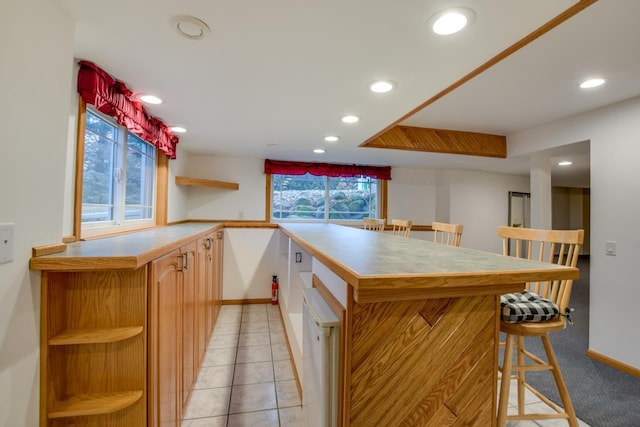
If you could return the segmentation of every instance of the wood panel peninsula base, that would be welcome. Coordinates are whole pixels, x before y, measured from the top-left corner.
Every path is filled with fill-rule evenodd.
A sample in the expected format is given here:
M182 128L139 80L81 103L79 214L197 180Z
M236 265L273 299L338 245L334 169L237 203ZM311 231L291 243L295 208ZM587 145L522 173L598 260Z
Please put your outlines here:
M524 282L559 278L578 278L578 269L517 259L480 251L446 246L416 239L403 239L386 234L327 224L283 224L279 227L286 236L312 258L313 282L341 318L339 426L434 426L453 425L494 426L496 422L497 374L499 325L499 294L521 290ZM288 310L284 303L280 310Z

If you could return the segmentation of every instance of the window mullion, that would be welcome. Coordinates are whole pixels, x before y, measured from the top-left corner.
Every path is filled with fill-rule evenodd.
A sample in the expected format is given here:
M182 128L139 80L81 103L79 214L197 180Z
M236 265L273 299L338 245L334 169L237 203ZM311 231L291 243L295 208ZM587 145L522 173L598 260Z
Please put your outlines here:
M116 177L116 187L114 197L114 203L116 207L115 212L115 221L116 225L121 225L124 223L125 211L124 207L125 203L126 171L127 134L127 132L123 127L119 127L117 149L117 156L116 168L117 172Z
M325 214L324 218L325 222L328 222L330 217L330 183L329 179L330 179L327 175L325 178Z

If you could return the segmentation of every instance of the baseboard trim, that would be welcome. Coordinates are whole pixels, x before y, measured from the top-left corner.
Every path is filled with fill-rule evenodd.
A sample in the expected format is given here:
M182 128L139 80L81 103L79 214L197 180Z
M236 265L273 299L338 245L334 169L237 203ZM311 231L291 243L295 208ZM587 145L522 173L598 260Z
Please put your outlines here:
M640 378L640 369L626 364L614 359L594 351L588 348L586 355L590 358L606 365L614 368L624 372L635 377Z
M269 298L260 298L258 299L238 299L224 300L222 301L222 305L232 305L253 304L264 304L271 303L271 299Z

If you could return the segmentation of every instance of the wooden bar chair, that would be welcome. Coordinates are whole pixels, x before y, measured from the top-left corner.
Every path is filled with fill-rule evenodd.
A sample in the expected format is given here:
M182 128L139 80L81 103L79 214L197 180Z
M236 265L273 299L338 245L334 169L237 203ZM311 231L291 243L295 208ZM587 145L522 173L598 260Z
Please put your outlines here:
M385 219L371 218L363 218L363 229L366 230L374 231L379 232L383 232L385 227Z
M460 245L461 237L463 229L463 224L453 224L438 222L432 222L432 227L434 234L434 242L444 244L451 246L459 247Z
M549 338L549 333L563 330L566 326L573 280L551 280L544 282L527 283L523 294L506 294L501 297L501 310L500 331L506 334L506 341L500 345L504 347L503 363L498 368L501 374L497 426L505 426L507 420L535 420L555 418L565 418L571 427L578 427L576 415L567 388ZM544 230L508 227L498 227L498 234L503 240L503 255L508 255L561 265L576 267L584 235L584 230ZM540 371L549 370L553 375L562 403L563 409L552 402L545 396L526 382L525 371ZM526 388L557 412L552 414L525 413L524 394ZM516 305L509 305L509 301L513 301L512 297L524 295L529 300L534 299L535 295L526 292L532 292L552 302L557 306L559 314L547 320L541 320L554 315L547 313L545 301L535 301L536 305L529 307L525 301L518 299ZM547 362L525 349L525 337L540 337L547 357ZM517 393L518 407L517 414L507 415L511 378L517 379ZM520 312L520 306L528 306Z
M409 237L410 232L412 225L412 221L410 220L392 219L391 223L392 227L392 233L397 236L407 238Z

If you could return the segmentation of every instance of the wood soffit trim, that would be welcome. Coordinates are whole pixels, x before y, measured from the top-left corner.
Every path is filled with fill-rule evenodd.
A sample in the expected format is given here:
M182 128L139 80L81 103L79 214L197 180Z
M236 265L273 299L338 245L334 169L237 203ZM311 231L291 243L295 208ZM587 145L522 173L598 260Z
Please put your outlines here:
M415 114L453 91L498 63L521 49L577 14L598 1L599 0L581 0L532 32L516 42L452 84L436 94L383 129L360 145L362 147L373 147L368 144L376 139Z
M503 158L507 156L505 136L459 131L424 128L397 125L377 137L365 143L365 147L396 149L416 151L445 153Z

